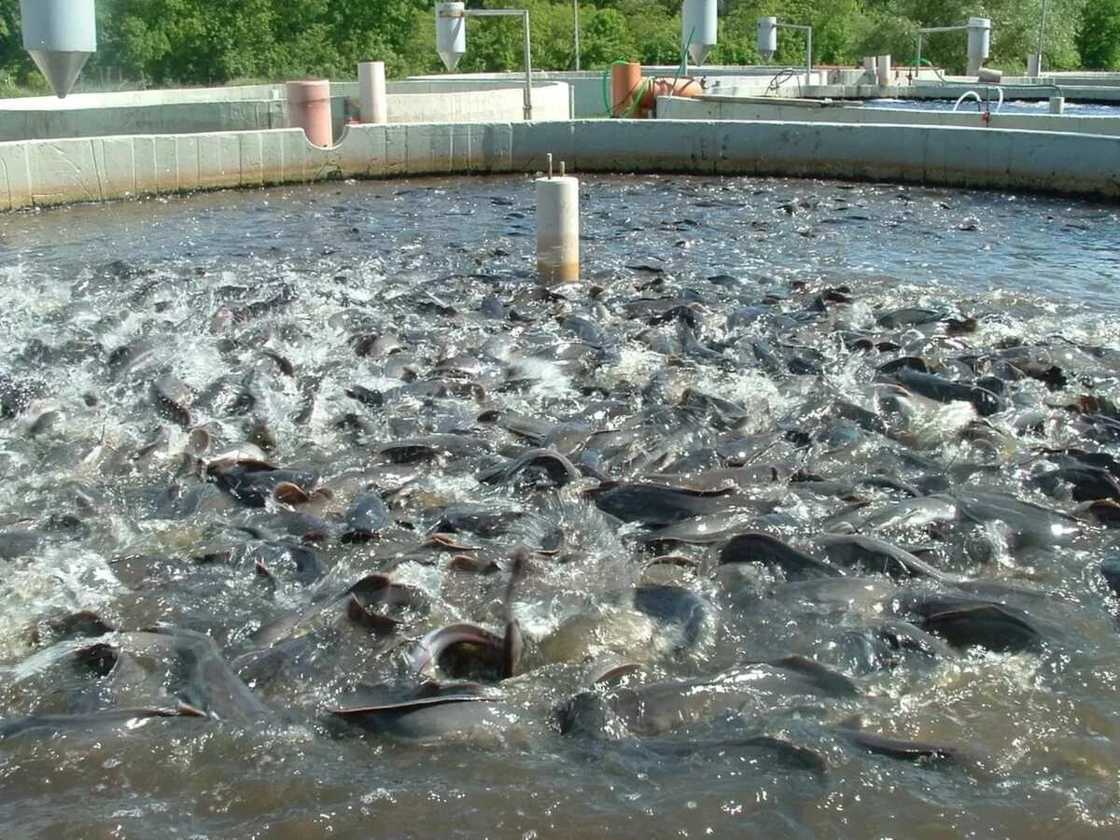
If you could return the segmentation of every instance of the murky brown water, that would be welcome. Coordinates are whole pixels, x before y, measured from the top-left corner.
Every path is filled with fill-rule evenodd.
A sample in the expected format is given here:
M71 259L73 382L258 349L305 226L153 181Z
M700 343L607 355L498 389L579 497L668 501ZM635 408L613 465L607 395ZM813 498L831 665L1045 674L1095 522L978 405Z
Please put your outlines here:
M532 181L519 178L336 184L0 216L0 475L0 733L0 821L3 837L433 837L1115 837L1120 818L1117 603L1099 569L1117 540L1070 484L1043 480L1071 449L1119 456L1120 222L1116 207L1020 196L784 180L602 177L584 179L584 284L543 295L534 286ZM527 641L515 677L481 674L499 712L486 724L415 740L365 731L330 714L365 690L412 692L421 682L411 657L425 632L461 621L501 632L504 593L518 547L529 549L528 570L511 603ZM908 548L936 570L934 576L859 574L798 581L788 568L717 562L730 537L762 530L822 560L821 534L862 532ZM393 631L372 633L335 604L272 669L250 669L243 656L268 647L261 630L323 602L372 571L426 597ZM672 699L646 694L642 726L561 734L561 707L588 688L588 665L609 659L641 666L598 698L663 683ZM728 495L698 497L718 536L649 542L655 501L612 509L601 497L609 481L726 489ZM316 474L296 493L252 508L200 474L199 462L252 443L269 463ZM907 612L906 601L947 595L997 601L1031 626L1032 645L958 644L977 629ZM911 356L948 381L1003 380L996 408L905 394L882 365ZM558 450L580 475L492 484L479 478L532 446ZM343 542L345 512L363 491L383 497L392 519L372 542ZM432 541L459 502L506 515L505 528ZM204 633L216 647L141 650L150 629ZM187 699L210 717L100 718L108 708L169 708ZM852 682L799 682L775 662L809 657ZM415 459L390 459L385 444L438 433L458 436ZM882 646L889 622L905 623L928 647ZM993 514L967 495L975 490L1034 505ZM159 404L152 387L165 375L183 387L181 405ZM909 744L873 751L851 737L857 729ZM639 605L633 593L668 585L672 604ZM949 511L918 520L894 513L932 500ZM113 632L65 624L78 610L96 614ZM281 545L309 550L317 565L293 568ZM695 627L673 609L701 604Z

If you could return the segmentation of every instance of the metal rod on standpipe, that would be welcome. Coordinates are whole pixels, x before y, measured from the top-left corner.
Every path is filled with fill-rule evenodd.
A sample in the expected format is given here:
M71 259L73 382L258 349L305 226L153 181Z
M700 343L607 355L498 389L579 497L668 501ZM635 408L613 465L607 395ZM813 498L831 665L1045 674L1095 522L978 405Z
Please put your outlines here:
M971 27L967 24L963 24L961 25L955 25L940 27L925 27L920 29L919 32L927 34L934 33L946 33L962 31L966 31Z
M1047 0L1042 0L1040 18L1037 52L1037 72L1041 77L1042 71L1042 58L1044 46L1045 27L1046 19Z
M525 83L524 116L525 121L532 121L532 74L529 12L525 9L523 13L524 31L524 59L526 79Z
M990 42L990 23L989 19L971 18L967 24L936 27L924 27L918 29L917 69L920 73L921 61L922 41L924 34L947 33L966 31L970 34L969 49L969 63L977 66L968 68L970 73L976 72L988 55L988 46ZM972 39L974 28L982 36L975 46L975 54Z
M579 6L579 0L573 0L574 37L575 71L579 72L581 68L580 29Z
M812 63L812 27L807 27L807 57L806 66L807 70L806 81L806 86L811 85Z

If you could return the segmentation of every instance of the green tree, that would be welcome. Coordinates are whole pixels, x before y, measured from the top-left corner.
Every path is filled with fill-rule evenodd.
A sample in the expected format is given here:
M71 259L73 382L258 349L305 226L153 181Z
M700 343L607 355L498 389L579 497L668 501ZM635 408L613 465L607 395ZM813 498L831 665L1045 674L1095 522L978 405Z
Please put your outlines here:
M373 58L385 60L391 77L441 70L435 50L433 0L98 0L99 49L85 75L87 83L105 72L144 84L219 84L242 79L279 80L310 75L353 78L357 61ZM899 65L913 61L917 27L964 23L970 15L986 15L994 21L991 65L1014 72L1037 47L1041 0L721 0L719 42L708 60L714 63L757 63L756 18L771 14L788 23L813 25L813 63L856 64L862 55L891 53ZM675 65L681 58L681 0L587 0L581 3L582 67L603 70L616 59ZM1045 52L1049 66L1060 69L1079 66L1082 56L1090 67L1120 67L1120 0L1048 0ZM469 0L471 6L522 7L530 10L534 64L538 69L567 69L574 65L571 0ZM517 20L471 20L468 51L460 66L463 71L516 71L522 67L522 34ZM22 48L18 0L0 0L0 85L45 85ZM966 38L962 32L927 37L922 56L956 73L965 69ZM782 30L774 66L800 66L804 59L804 34Z
M1077 44L1085 67L1095 69L1120 69L1120 0L1089 0L1085 7L1079 31L1077 35Z
M16 84L26 84L30 75L34 72L34 67L22 44L22 35L19 23L20 15L20 0L0 0L0 88L10 88L14 91Z

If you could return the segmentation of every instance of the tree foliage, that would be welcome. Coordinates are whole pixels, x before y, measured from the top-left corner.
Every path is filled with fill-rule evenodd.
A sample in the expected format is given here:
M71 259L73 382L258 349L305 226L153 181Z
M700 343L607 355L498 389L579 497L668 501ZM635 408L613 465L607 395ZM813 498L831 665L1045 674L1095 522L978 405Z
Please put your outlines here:
M393 76L439 71L432 0L98 0L99 50L89 65L87 80L106 74L144 84L218 84L236 80L279 80L305 76L353 77L358 60L382 58ZM917 27L962 23L974 14L993 19L993 65L1009 71L1020 70L1036 48L1042 0L720 0L720 40L709 60L715 63L756 63L759 59L755 44L757 17L772 14L787 22L813 25L813 63L856 64L863 55L891 53L897 65L914 61ZM680 0L592 0L580 4L582 67L604 68L617 59L674 65L681 59ZM1051 68L1094 67L1120 67L1120 0L1049 0L1045 52ZM569 0L472 0L469 4L530 9L534 65L542 70L573 67L572 5ZM468 49L460 67L465 71L517 70L522 66L522 36L517 19L470 19ZM20 43L19 0L0 0L0 80L42 86ZM922 56L955 72L964 70L965 36L957 34L928 36ZM805 41L801 32L781 31L775 63L797 67L804 61Z
M1077 45L1086 68L1115 70L1120 69L1120 0L1087 0L1077 38Z

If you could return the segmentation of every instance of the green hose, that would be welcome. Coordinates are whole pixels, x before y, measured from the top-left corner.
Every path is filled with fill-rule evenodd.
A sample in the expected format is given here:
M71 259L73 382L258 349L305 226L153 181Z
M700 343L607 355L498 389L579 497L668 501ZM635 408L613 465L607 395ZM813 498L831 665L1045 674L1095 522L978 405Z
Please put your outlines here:
M613 108L610 95L610 79L614 65L625 64L630 63L620 59L612 62L604 71L602 77L602 96L606 116L612 116Z

